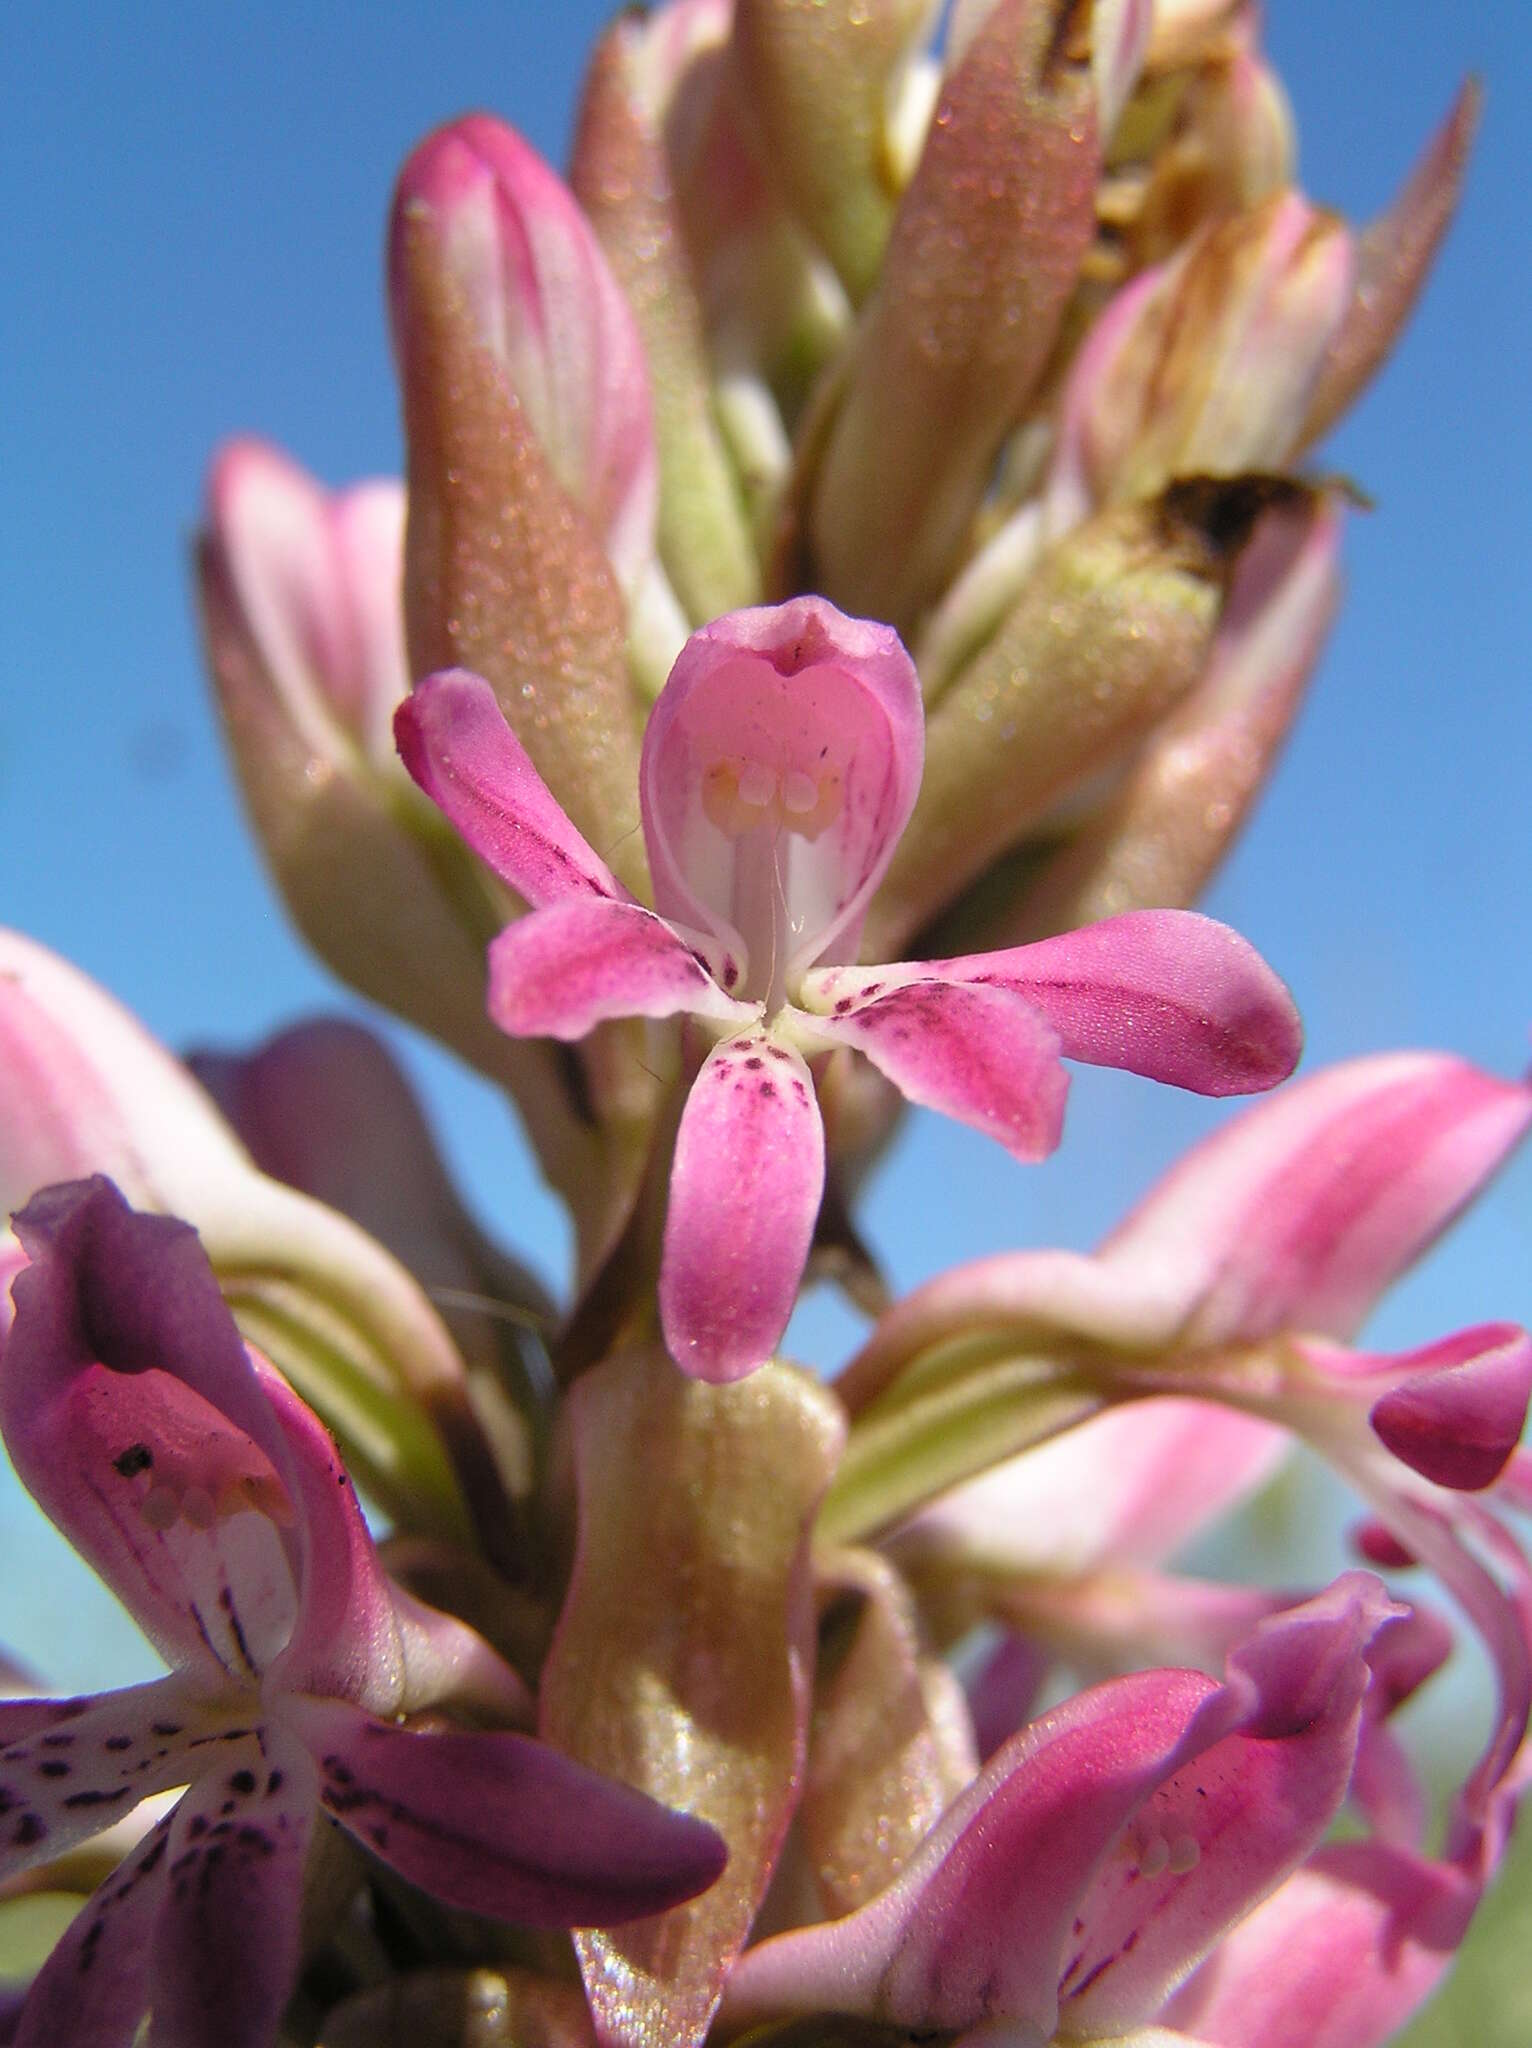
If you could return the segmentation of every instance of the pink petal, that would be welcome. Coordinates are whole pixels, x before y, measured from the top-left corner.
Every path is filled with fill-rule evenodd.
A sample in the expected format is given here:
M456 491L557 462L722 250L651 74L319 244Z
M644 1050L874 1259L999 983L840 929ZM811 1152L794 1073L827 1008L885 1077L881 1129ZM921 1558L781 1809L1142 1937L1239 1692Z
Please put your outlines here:
M806 975L801 995L814 1014L815 1031L863 1052L908 1100L950 1115L994 1137L1022 1162L1035 1162L1055 1150L1061 1134L1068 1079L1059 1061L1059 1040L1049 1024L1027 1003L1004 990L931 979L896 979L919 970L829 969Z
M1133 1859L1102 1866L1078 1911L1087 1924L1080 1949L1071 1953L1060 1988L1068 2032L1112 2034L1151 2018L1190 1966L1319 1843L1348 1789L1369 1673L1365 1648L1395 1614L1378 1582L1359 1572L1342 1578L1325 1595L1267 1621L1230 1659L1230 1692L1243 1692L1245 1709L1230 1736L1182 1757L1141 1808L1130 1834L1157 1861L1156 1840L1167 1844L1170 1864L1145 1895L1129 1875Z
M266 1733L258 1774L248 1769L211 1772L192 1786L169 1819L165 1860L158 1874L162 1900L153 1925L148 1991L154 2037L183 2048L269 2048L297 1975L304 1871L315 1808L316 1773L304 1750L277 1725ZM110 1879L102 1890L110 1900L114 1887Z
M248 1731L250 1701L236 1694L209 1703L179 1673L132 1688L73 1700L28 1700L0 1705L0 1877L10 1879L95 1837L133 1811L143 1798L185 1783L197 1767L197 1752L204 1743L217 1744L228 1729Z
M40 1505L115 1590L168 1660L247 1683L284 1638L295 1613L291 1552L293 1507L284 1480L285 1446L194 1231L174 1219L133 1214L109 1181L98 1179L44 1191L15 1220L32 1263L15 1281L16 1312L0 1373L0 1424L18 1472Z
M684 1372L715 1383L737 1379L763 1363L773 1352L791 1315L810 1244L824 1183L824 1132L809 1070L799 1055L764 1032L723 1042L710 1052L688 1096L677 1137L659 1283L660 1312L667 1347Z
M1002 2019L1051 2037L1063 2005L1068 2033L1118 2032L1152 2017L1171 1982L1317 1841L1346 1791L1368 1673L1363 1650L1392 1610L1376 1581L1353 1573L1316 1600L1265 1623L1232 1659L1225 1686L1189 1672L1148 1672L1093 1689L1041 1718L1008 1743L940 1823L904 1874L879 1899L842 1920L765 1941L737 1964L723 2010L732 2027L795 2012L838 2011L875 2015L907 2028L954 2029Z
M899 1539L901 1551L923 1555L960 1552L982 1557L988 1566L1023 1573L1071 1574L1114 1563L1152 1564L1163 1561L1265 1482L1286 1450L1287 1433L1270 1424L1207 1402L1170 1398L1138 1402L1091 1419L947 1494L908 1524Z
M1371 1842L1344 1844L1321 1850L1224 1939L1220 1947L1167 2008L1166 2018L1219 2048L1381 2048L1427 1997L1454 1958L1497 1853L1483 1853L1465 1864L1433 1863L1402 1849Z
M1289 1074L1301 1050L1301 1024L1286 988L1248 943L1226 927L1191 912L1136 910L1029 946L932 963L930 971L953 980L1010 990L1025 997L1057 1031L1063 1055L1089 1063L1126 1069L1213 1096L1270 1088Z
M1493 1325L1462 1332L1416 1356L1421 1369L1377 1400L1370 1412L1371 1425L1386 1446L1414 1470L1443 1487L1476 1492L1494 1483L1519 1443L1532 1393L1532 1337L1514 1325Z
M467 301L481 340L531 424L558 480L598 531L621 581L630 589L653 553L658 477L648 370L637 324L583 213L560 177L517 132L491 117L473 113L443 127L418 146L399 175L391 263L399 264L400 223L431 223L456 286ZM410 317L409 292L396 275L393 285L394 318L402 332Z
M0 929L0 1217L23 1204L35 1189L95 1172L111 1173L133 1200L181 1213L233 1204L249 1191L249 1164L229 1130L185 1070L119 1003L70 964L19 933Z
M1492 1174L1532 1122L1532 1088L1502 1082L1455 1058L1413 1052L1345 1063L1303 1081L1242 1116L1191 1151L1101 1248L1107 1270L1123 1275L1176 1277L1191 1344L1258 1339L1288 1326L1345 1335L1355 1329L1385 1287L1419 1255Z
M225 444L214 461L208 484L207 523L200 562L206 602L219 609L230 646L237 645L281 706L289 725L324 757L336 752L337 730L377 763L391 759L390 719L408 687L402 604L404 493L398 482L378 480L332 495L275 447L247 438Z
M627 901L625 891L557 804L507 723L487 682L456 668L423 679L399 708L394 722L399 751L410 774L440 808L465 842L530 905L539 906L582 894Z
M274 1371L261 1365L261 1383L288 1452L284 1470L297 1517L300 1545L297 1613L284 1647L266 1674L269 1692L298 1691L344 1698L383 1715L415 1712L446 1699L468 1700L510 1719L527 1716L531 1702L525 1686L471 1628L414 1600L394 1585L384 1570L350 1481L328 1430Z
M847 617L820 597L802 597L783 605L738 611L698 630L686 643L648 720L641 762L642 813L658 908L678 923L712 932L730 949L749 953L734 895L740 841L706 814L705 778L729 763L757 768L777 795L790 931L787 979L817 958L852 956L864 913L914 805L922 763L923 725L918 677L897 635L887 627ZM829 815L811 839L792 821L812 795Z
M714 1018L736 1029L754 1022L755 1008L732 1001L714 979L702 951L663 919L633 903L584 896L548 905L511 925L490 945L489 1013L509 1035L578 1040L603 1020L628 1016L666 1017L682 1012ZM732 964L725 959L720 972L727 975Z
M305 1697L288 1701L283 1714L320 1765L322 1803L342 1825L395 1870L451 1907L546 1928L612 1924L664 1909L703 1890L717 1878L726 1858L714 1831L584 1767L545 1744L516 1734L412 1733L365 1716L349 1706Z
M156 1917L164 1899L164 1860L168 1852L170 1818L163 1819L120 1867L110 1885L101 1886L72 1921L30 1988L12 2048L132 2048L147 2004L151 1945Z

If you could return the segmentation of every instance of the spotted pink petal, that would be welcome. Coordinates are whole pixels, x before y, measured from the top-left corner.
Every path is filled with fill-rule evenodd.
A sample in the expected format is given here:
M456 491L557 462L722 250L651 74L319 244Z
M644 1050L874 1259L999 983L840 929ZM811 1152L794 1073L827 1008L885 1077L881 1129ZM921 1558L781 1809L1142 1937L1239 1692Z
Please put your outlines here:
M854 956L863 916L914 805L923 759L923 720L918 677L898 637L889 627L847 617L823 599L803 596L783 605L734 612L694 632L678 658L646 727L641 764L642 813L658 908L677 923L713 933L727 949L750 954L736 871L746 856L743 808L725 830L708 779L751 769L785 824L777 839L789 928L784 969L789 981L816 958ZM812 839L793 820L810 815L817 821ZM751 967L770 976L770 964L755 959Z
M1350 1573L1319 1598L1265 1622L1231 1660L1225 1685L1190 1672L1147 1672L1097 1687L1038 1719L999 1751L887 1892L845 1919L773 1938L745 1954L732 1975L723 2011L731 2028L796 2013L836 2011L875 2016L906 2028L950 2030L1003 2021L1050 2039L1060 2021L1069 2035L1117 2034L1153 2019L1171 1984L1318 1842L1347 1789L1368 1677L1365 1649L1394 1610L1375 1579Z
M712 976L700 942L691 943L667 921L633 903L585 896L552 904L510 925L492 942L489 954L489 1012L494 1021L510 1035L580 1039L600 1021L627 1016L667 1017L681 1012L708 1016L736 1029L754 1022L755 1008L732 1001ZM734 963L724 959L718 971L726 977Z
M227 1731L249 1732L249 1715L229 1712L227 1701L209 1700L179 1673L120 1691L70 1700L48 1699L0 1703L0 1878L10 1879L89 1840L133 1811L143 1798L185 1783L196 1771L199 1751L218 1747Z
M168 1851L170 1819L162 1819L120 1867L112 1889L121 1895L110 1900L106 1887L98 1890L71 1922L30 1987L13 2040L13 2048L57 2048L66 2041L73 2048L132 2048L148 1999L151 1948L156 1918L162 1903L164 1861Z
M740 1378L770 1358L790 1318L809 1248L824 1183L824 1131L809 1070L797 1053L760 1032L721 1042L710 1052L688 1096L678 1133L664 1234L659 1299L664 1338L674 1360L690 1375L716 1383Z
M148 2000L153 2012L152 2035L183 2048L269 2048L297 1975L304 1870L315 1811L315 1769L300 1745L278 1725L267 1732L260 1776L247 1792L251 1771L207 1773L194 1783L170 1816L150 1950ZM113 1908L114 1886L108 1880L88 1909L104 1920Z
M424 678L399 708L395 718L395 736L406 768L466 842L529 905L540 906L581 894L627 901L627 893L560 808L507 723L487 682L465 670L453 669Z
M349 1832L398 1872L452 1907L530 1925L560 1927L610 1925L663 1909L706 1889L722 1871L725 1849L713 1829L602 1776L544 1744L516 1734L411 1733L337 1702L304 1697L286 1703L284 1716L319 1764L321 1803Z
M1029 1163L1048 1156L1060 1142L1068 1080L1060 1063L1058 1036L1033 1007L1004 990L914 978L888 986L883 969L829 969L805 975L802 994L807 1007L829 1011L815 1017L815 1029L863 1053L909 1100L958 1119L997 1139L1018 1159Z
M1118 1067L1213 1096L1268 1089L1290 1074L1301 1049L1301 1026L1289 992L1247 941L1225 926L1193 912L1136 910L1027 946L933 963L928 971L952 980L1006 989L1025 997L1057 1032L1063 1055L1091 1064Z
M1417 1257L1489 1178L1532 1123L1532 1087L1498 1080L1457 1059L1435 1054L1403 1053L1339 1064L1284 1090L1194 1148L1102 1246L1102 1264L1121 1278L1175 1277L1189 1344L1255 1340L1288 1326L1345 1337L1353 1332L1386 1286Z
M483 344L532 427L559 482L593 523L624 586L631 588L653 553L658 477L648 368L633 314L582 211L560 177L517 132L492 117L474 113L447 124L418 146L399 175L390 261L399 266L403 224L428 222ZM402 339L410 318L410 293L396 274L392 291L394 317Z

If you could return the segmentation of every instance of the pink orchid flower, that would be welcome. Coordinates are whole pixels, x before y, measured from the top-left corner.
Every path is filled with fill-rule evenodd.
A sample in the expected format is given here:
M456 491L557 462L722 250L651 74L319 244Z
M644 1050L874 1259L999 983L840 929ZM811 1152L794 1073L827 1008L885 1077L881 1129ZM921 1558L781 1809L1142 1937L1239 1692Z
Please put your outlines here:
M649 1913L711 1884L724 1859L715 1835L518 1733L410 1732L405 1717L456 1700L504 1718L525 1718L530 1704L519 1680L469 1628L418 1603L388 1582L331 1439L282 1379L240 1340L194 1232L179 1220L133 1213L110 1182L103 1178L46 1189L16 1219L31 1263L15 1282L15 1314L0 1369L0 1425L19 1474L45 1511L120 1595L173 1668L167 1677L109 1695L0 1703L0 1877L9 1877L101 1832L149 1794L190 1786L74 1921L33 1985L15 2038L19 2048L127 2048L148 2008L155 2038L186 2048L268 2048L298 1969L303 1870L317 1816L325 1812L396 1873L456 1908L541 1925L585 1924Z
M404 762L474 850L533 908L490 948L490 1015L511 1035L578 1039L604 1018L689 1016L707 1049L680 1118L658 1294L666 1343L683 1370L716 1382L745 1375L773 1351L796 1298L824 1182L824 1138L810 1062L834 1053L863 1052L905 1096L991 1133L1021 1161L1043 1158L1058 1143L1067 1083L1060 1054L1220 1094L1272 1086L1292 1069L1300 1031L1288 994L1251 948L1227 928L1185 912L1135 912L1043 943L985 955L869 967L853 965L864 916L915 800L923 755L921 697L913 665L894 632L809 597L723 617L688 640L648 721L641 760L640 808L658 910L634 901L553 801L481 680L457 670L427 678L395 721Z
M1349 1573L1318 1598L1262 1623L1231 1656L1223 1684L1197 1671L1153 1670L1108 1682L1043 1715L1009 1741L951 1807L888 1890L847 1916L768 1939L743 1955L732 1972L720 2017L732 2033L777 2017L842 2012L908 2029L1029 2043L1181 2039L1151 2031L1169 1993L1214 1945L1316 1848L1346 1795L1363 1727L1373 1660L1405 1615L1367 1573Z
M1306 1439L1365 1496L1379 1519L1367 1555L1390 1566L1427 1565L1483 1636L1496 1670L1500 1702L1485 1751L1459 1797L1453 1836L1463 1855L1477 1854L1528 1721L1532 1695L1532 1570L1492 1503L1527 1507L1516 1450L1532 1392L1532 1337L1514 1324L1485 1324L1392 1357L1348 1348L1379 1296L1484 1185L1532 1124L1532 1087L1504 1082L1450 1057L1411 1052L1345 1063L1284 1091L1194 1148L1094 1255L1049 1252L1003 1255L956 1269L917 1291L887 1316L837 1386L854 1417L864 1414L909 1366L958 1335L1086 1371L1104 1401L1170 1396L1215 1402Z

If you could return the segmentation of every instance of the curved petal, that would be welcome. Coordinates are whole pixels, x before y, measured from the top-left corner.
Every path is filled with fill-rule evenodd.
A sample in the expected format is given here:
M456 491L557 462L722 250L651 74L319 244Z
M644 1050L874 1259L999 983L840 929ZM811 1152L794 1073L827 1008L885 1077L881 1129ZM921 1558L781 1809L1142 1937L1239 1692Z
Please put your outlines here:
M1423 2002L1455 1957L1496 1856L1481 1854L1466 1864L1434 1863L1402 1849L1369 1841L1323 1848L1235 1929L1167 2008L1167 2017L1216 2048L1381 2048Z
M640 773L644 828L659 910L679 923L712 932L730 949L760 954L764 942L746 929L744 875L762 825L767 828L782 866L787 981L817 958L852 956L865 910L915 802L923 757L923 725L918 677L899 638L889 627L849 618L819 597L801 597L786 604L733 612L694 633L678 658L646 727ZM759 957L751 962L756 975L772 968Z
M815 1032L861 1051L911 1101L953 1117L997 1139L1015 1158L1030 1164L1051 1154L1061 1135L1068 1080L1059 1060L1059 1036L1034 1008L1005 989L913 978L890 986L883 969L855 970L830 968L804 977L803 999L813 1014Z
M581 894L629 901L624 889L559 806L506 721L489 684L464 669L440 671L418 683L394 716L398 749L411 776L442 811L463 840L528 904L537 907Z
M129 1012L79 970L23 934L0 929L0 1219L39 1188L94 1172L110 1173L133 1199L187 1214L237 1200L250 1181L250 1161L196 1082Z
M1348 1336L1389 1283L1417 1257L1489 1178L1532 1123L1532 1088L1501 1081L1456 1058L1426 1053L1401 1053L1339 1064L1285 1089L1269 1103L1250 1109L1190 1152L1103 1244L1100 1261L1113 1274L1174 1282L1184 1304L1189 1345L1257 1339L1287 1326Z
M510 1035L577 1040L606 1019L637 1016L662 1017L687 1013L714 1018L736 1029L754 1022L756 1009L731 1000L715 981L703 953L663 919L635 904L586 896L549 905L510 925L491 944L489 955L489 1011L495 1022Z
M18 1472L39 1504L113 1588L169 1660L247 1683L285 1638L295 1612L291 1541L294 1508L285 1483L285 1445L196 1235L176 1219L132 1213L111 1183L101 1178L44 1191L15 1220L32 1263L14 1282L16 1310L0 1373L0 1425Z
M798 1054L762 1032L726 1041L710 1052L687 1098L677 1138L664 1235L658 1299L667 1349L686 1373L714 1382L736 1380L771 1356L792 1314L824 1185L824 1131L809 1070Z
M693 1896L716 1880L726 1860L722 1842L710 1827L601 1776L544 1744L520 1735L405 1731L340 1703L304 1697L286 1702L284 1716L320 1766L320 1799L327 1810L393 1869L450 1906L547 1928L613 1924L657 1911Z
M1289 992L1248 942L1225 926L1192 912L1136 910L1033 945L932 963L927 972L955 981L1006 989L1024 996L1056 1030L1063 1054L1087 1063L1121 1068L1216 1097L1270 1088L1290 1073L1301 1051L1301 1026Z
M390 719L408 687L402 602L405 497L401 483L382 479L331 494L275 446L242 437L221 447L209 475L206 530L200 561L206 601L227 616L229 644L239 646L292 727L321 758L334 754L338 733L360 748L374 765L392 764Z
M13 2041L13 2048L129 2048L136 2039L147 2002L152 1936L164 1896L164 1862L168 1852L171 1821L167 1815L124 1862L110 1883L99 1887L68 1927L30 1988Z
M1317 1841L1346 1791L1367 1680L1366 1645L1393 1610L1375 1579L1351 1573L1318 1599L1265 1623L1232 1658L1226 1685L1190 1672L1147 1672L1099 1687L1046 1714L1005 1745L945 1817L895 1884L869 1905L838 1921L765 1941L737 1964L723 2009L732 2026L792 2012L839 2011L873 2014L906 2027L953 2029L1004 2018L1051 2037L1064 2004L1069 2033L1115 2032L1153 2017L1170 1983Z
M1522 1437L1532 1390L1532 1336L1515 1325L1491 1325L1460 1332L1410 1359L1418 1369L1375 1401L1368 1420L1384 1445L1411 1468L1437 1484L1455 1490L1480 1491L1497 1481Z
M177 1673L130 1689L71 1700L30 1700L0 1704L0 1878L10 1879L96 1836L131 1812L143 1798L187 1783L205 1746L250 1736L249 1698L236 1693L209 1700Z
M160 1907L155 1917L149 1959L148 1999L153 2012L152 2038L184 2048L269 2048L298 1971L304 1866L315 1812L316 1771L305 1751L277 1725L266 1733L259 1774L249 1769L209 1774L193 1785L169 1818Z
M957 1488L917 1516L897 1538L901 1555L954 1554L1016 1573L1076 1574L1107 1564L1151 1565L1164 1560L1265 1482L1284 1453L1287 1433L1271 1424L1207 1402L1166 1397L1106 1412Z

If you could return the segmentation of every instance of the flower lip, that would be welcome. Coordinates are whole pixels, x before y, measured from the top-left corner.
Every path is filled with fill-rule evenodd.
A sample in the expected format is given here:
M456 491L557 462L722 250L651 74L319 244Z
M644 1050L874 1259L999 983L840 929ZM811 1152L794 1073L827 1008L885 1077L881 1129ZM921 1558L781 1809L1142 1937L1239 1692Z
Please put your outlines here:
M923 728L918 680L908 656L892 629L848 618L820 598L733 613L692 636L649 720L640 766L644 829L661 915L705 931L746 963L738 993L778 1007L797 976L817 959L853 955L863 915L913 806L922 764Z

